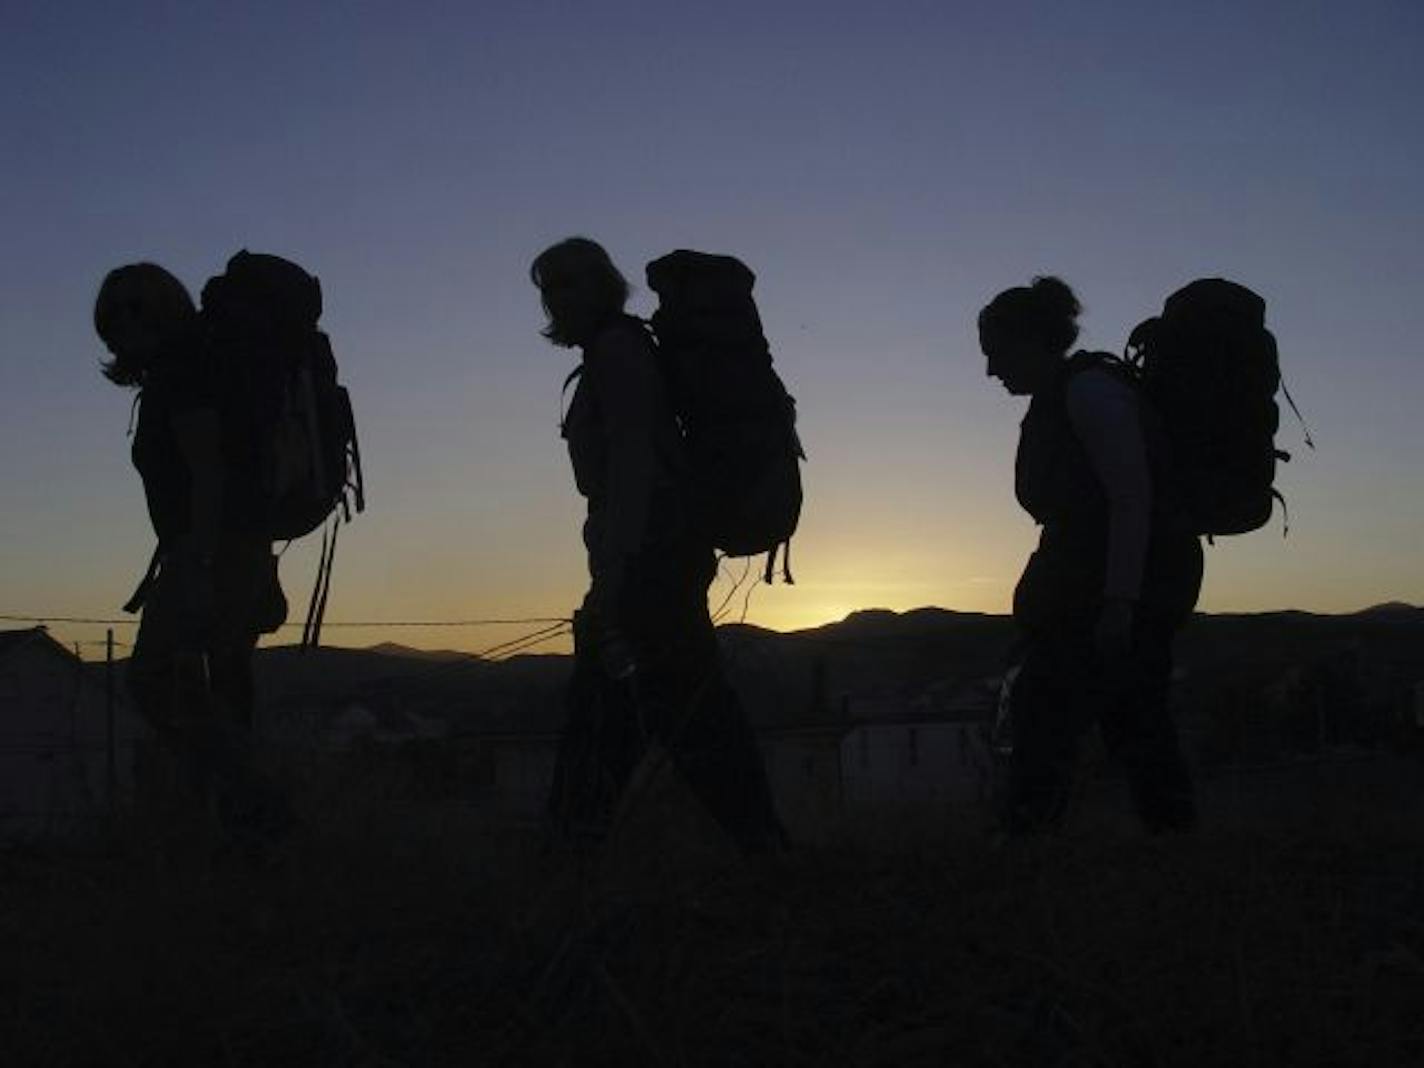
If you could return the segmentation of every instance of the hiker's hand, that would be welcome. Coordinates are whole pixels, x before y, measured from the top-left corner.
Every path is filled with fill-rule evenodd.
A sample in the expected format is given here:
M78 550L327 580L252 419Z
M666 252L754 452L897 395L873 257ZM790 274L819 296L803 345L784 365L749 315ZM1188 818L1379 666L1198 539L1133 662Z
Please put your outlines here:
M624 568L620 562L600 566L594 576L592 584L582 607L593 618L595 627L601 632L616 623L619 614L618 609L622 596Z
M602 629L598 636L598 658L603 671L608 678L618 681L630 680L637 670L637 663L632 645L618 628L609 626Z
M1094 632L1094 647L1104 665L1110 667L1119 664L1127 658L1132 649L1132 636L1136 602L1121 598L1109 598L1103 604Z
M598 659L603 671L610 679L623 680L630 678L636 669L633 647L622 632L619 609L622 601L625 567L620 560L599 567L595 573L592 585L583 605L583 611L588 615L589 631L595 643Z

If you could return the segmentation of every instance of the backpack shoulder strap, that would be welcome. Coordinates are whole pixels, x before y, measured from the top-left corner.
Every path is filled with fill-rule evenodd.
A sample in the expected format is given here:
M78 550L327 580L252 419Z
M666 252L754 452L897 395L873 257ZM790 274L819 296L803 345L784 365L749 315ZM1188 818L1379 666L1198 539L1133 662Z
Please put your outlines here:
M567 437L567 410L565 402L570 387L582 379L585 371L585 366L581 361L566 377L562 384L559 399L559 415L557 423L561 437Z
M1134 364L1109 352L1080 350L1071 355L1066 361L1069 376L1093 369L1101 369L1130 381L1137 382L1137 376Z

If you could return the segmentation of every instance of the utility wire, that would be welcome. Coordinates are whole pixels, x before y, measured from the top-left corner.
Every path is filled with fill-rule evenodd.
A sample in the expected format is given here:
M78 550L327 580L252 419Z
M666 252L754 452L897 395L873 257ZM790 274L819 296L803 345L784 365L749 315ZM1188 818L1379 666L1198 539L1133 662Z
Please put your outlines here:
M513 647L518 646L532 639L547 640L554 638L566 630L571 630L571 619L558 620L555 626L547 627L528 635L492 646L486 649L470 655L475 658L484 659L506 652Z
M514 648L503 651L494 659L498 662L504 662L537 646L562 637L572 634L572 628L564 628L542 637L537 636L527 640L522 644Z
M560 619L555 624L511 640L494 645L473 653L461 653L447 661L425 668L385 675L360 683L361 688L378 688L395 683L432 678L445 673L483 663L495 662L501 653L510 656L520 651L525 643L536 644L540 641L552 640L562 635L572 621L567 619Z
M491 618L460 620L421 620L323 621L323 628L373 628L462 627L508 625L550 624L566 622L566 617L531 617L527 618ZM0 621L11 622L56 623L102 625L136 625L141 621L137 618L91 618L85 617L0 614ZM282 624L282 628L299 628L304 624L292 622Z

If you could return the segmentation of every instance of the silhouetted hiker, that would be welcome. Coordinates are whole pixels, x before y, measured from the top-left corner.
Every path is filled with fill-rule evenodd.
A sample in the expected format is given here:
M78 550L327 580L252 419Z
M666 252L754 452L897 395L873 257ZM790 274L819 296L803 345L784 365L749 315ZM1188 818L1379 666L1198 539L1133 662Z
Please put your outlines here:
M1032 398L1021 428L1015 468L1016 496L1043 531L1014 592L1014 614L1023 639L1023 660L1012 688L1013 748L1005 808L1007 827L1018 832L1045 828L1062 819L1069 798L1077 743L1094 719L1128 775L1134 803L1145 825L1152 830L1189 829L1197 820L1192 788L1168 707L1172 638L1195 606L1202 574L1201 546L1172 491L1165 435L1153 409L1143 401L1134 379L1110 355L1080 351L1067 355L1078 334L1079 303L1068 286L1057 278L1039 277L1030 286L1004 290L979 313L978 327L989 376L998 378L1010 394Z
M277 628L287 613L268 539L252 515L253 488L233 476L232 437L223 421L224 394L198 314L185 287L162 267L142 262L114 269L102 282L93 314L96 330L114 357L103 370L115 384L140 390L132 448L158 544L147 574L125 610L144 610L128 671L128 685L142 714L177 754L198 791L213 790L224 827L240 840L256 845L285 830L290 818L283 799L255 768L251 746L253 707L252 655L259 633Z
M567 714L550 801L550 817L559 833L599 836L651 740L663 745L695 794L747 854L765 853L785 844L761 758L741 703L724 678L706 594L717 568L710 537L693 522L682 439L657 355L642 323L624 313L629 287L602 247L585 238L570 238L540 253L530 269L549 320L543 335L556 345L581 350L582 362L563 426L577 487L588 503L583 532L592 583L574 622L575 665L566 696Z

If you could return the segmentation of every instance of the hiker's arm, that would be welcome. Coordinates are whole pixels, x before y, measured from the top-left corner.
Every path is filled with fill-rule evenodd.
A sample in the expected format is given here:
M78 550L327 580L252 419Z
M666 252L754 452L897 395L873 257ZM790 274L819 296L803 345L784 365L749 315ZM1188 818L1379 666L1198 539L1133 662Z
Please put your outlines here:
M597 354L598 395L608 442L605 516L598 554L602 565L617 572L625 559L643 547L651 502L658 476L656 431L662 398L662 380L651 349L631 332L619 331L608 337Z
M1106 497L1108 508L1108 538L1103 601L1136 603L1140 596L1150 535L1152 499L1152 483L1136 395L1131 386L1101 370L1088 370L1070 379L1066 396L1067 414Z
M193 407L173 413L171 423L177 447L190 475L190 516L188 548L202 555L210 555L217 545L222 516L223 472L219 415L213 408Z

